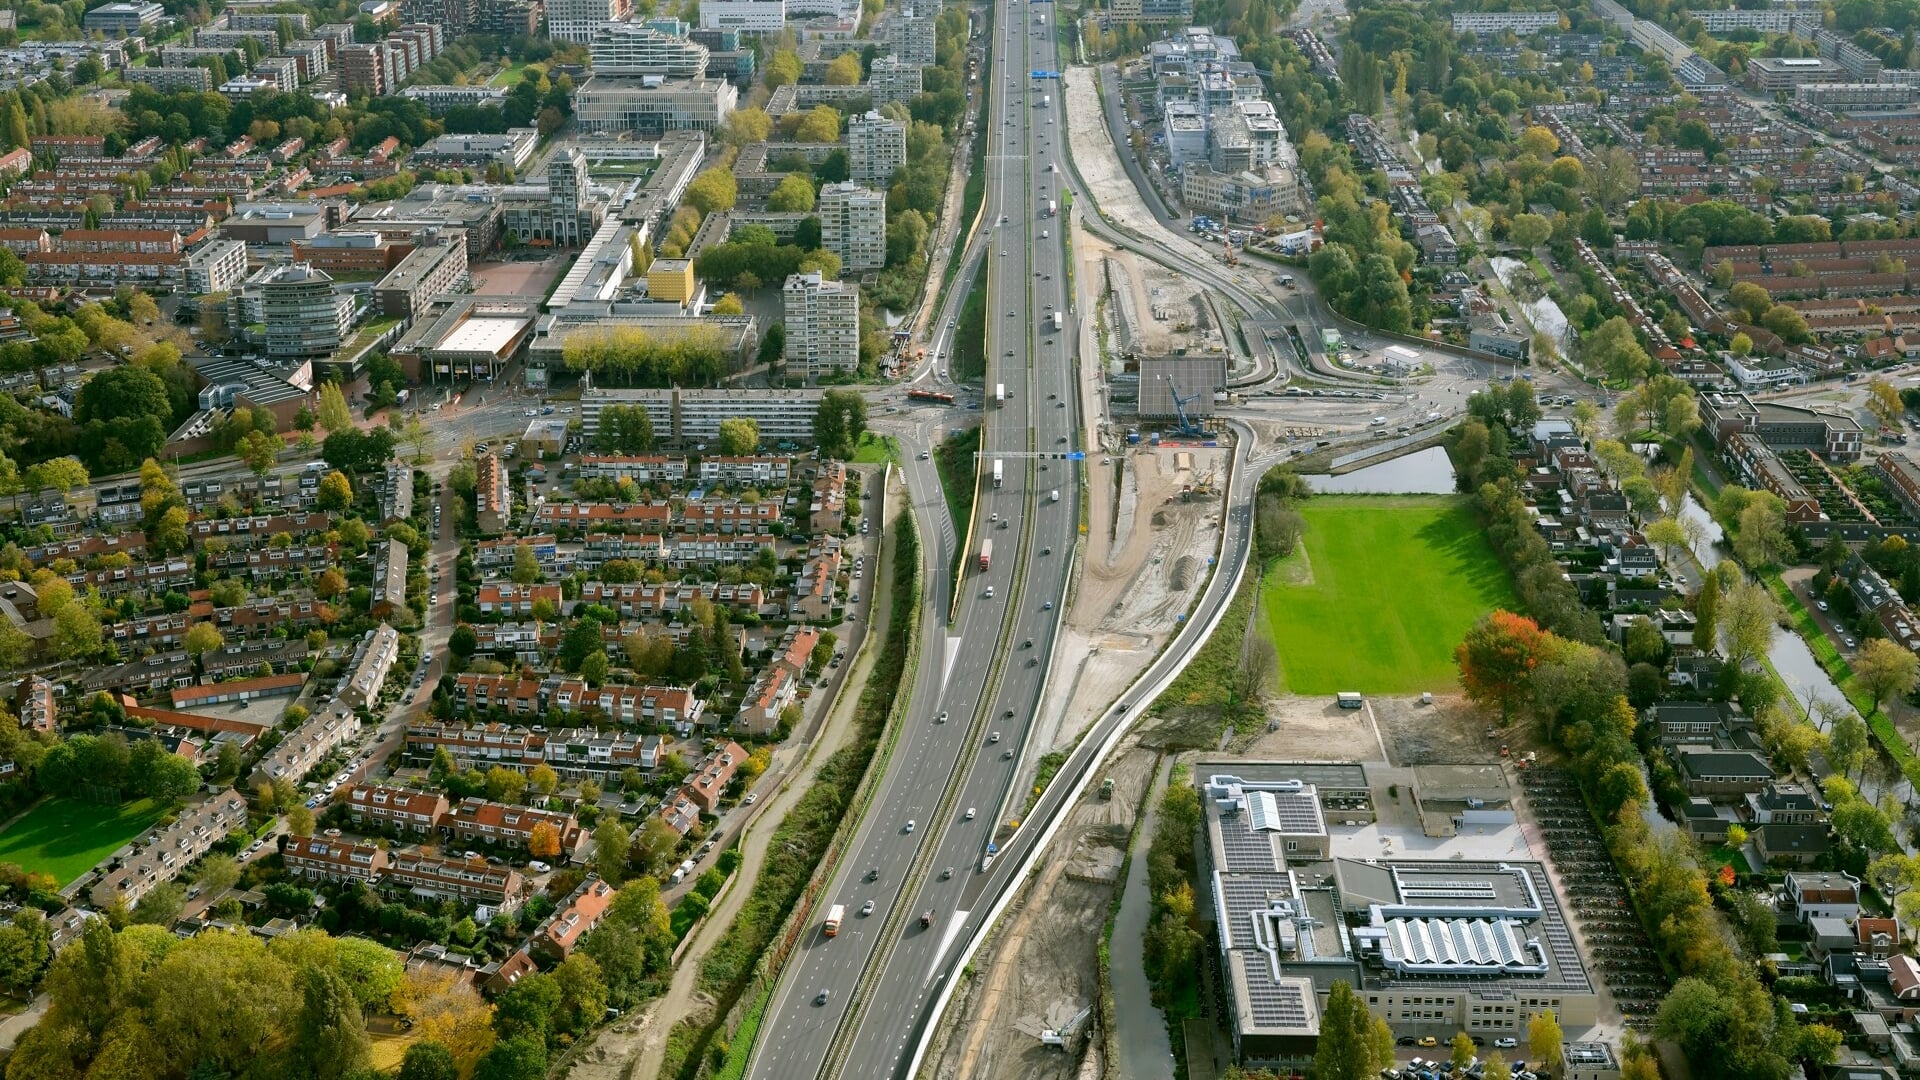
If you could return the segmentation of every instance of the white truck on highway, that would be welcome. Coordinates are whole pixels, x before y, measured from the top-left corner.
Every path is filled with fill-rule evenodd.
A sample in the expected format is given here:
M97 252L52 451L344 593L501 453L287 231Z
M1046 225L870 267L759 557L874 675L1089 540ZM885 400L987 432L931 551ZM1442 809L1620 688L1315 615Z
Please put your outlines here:
M1046 207L1046 216L1050 218L1056 216L1057 210L1056 200L1049 200Z
M1059 333L1063 328L1063 313L1056 311L1051 314L1050 319L1052 330Z
M1004 383L996 383L995 392L995 401L996 407L1004 407L1006 399L1006 392Z
M992 474L994 487L1001 488L1003 481L1003 463L1001 459L995 458L993 462Z

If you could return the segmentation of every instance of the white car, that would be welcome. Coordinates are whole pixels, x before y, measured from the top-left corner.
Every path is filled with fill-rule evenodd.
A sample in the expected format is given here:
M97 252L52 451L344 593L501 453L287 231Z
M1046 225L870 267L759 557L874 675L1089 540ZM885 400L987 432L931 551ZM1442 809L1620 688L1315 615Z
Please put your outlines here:
M742 806L750 806L757 802L758 793L749 793L742 799Z
M965 811L964 820L970 821L975 819L976 815L976 808L970 807Z
M550 865L541 861L532 861L528 864L530 869L537 873L547 873L552 869Z
M915 831L917 824L915 820L909 819L905 826L904 832L910 834Z
M1502 1037L1494 1040L1494 1047L1502 1049L1518 1048L1517 1038L1512 1037Z
M860 914L864 917L869 916L873 913L875 907L875 903L872 899L865 902L860 910Z

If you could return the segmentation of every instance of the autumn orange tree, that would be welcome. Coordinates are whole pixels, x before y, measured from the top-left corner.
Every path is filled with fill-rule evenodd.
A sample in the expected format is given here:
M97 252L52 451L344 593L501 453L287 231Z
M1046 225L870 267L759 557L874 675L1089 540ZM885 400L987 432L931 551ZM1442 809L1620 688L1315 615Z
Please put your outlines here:
M535 826L529 838L529 849L532 855L539 858L550 858L558 855L560 851L560 836L556 827L551 823L543 822Z
M1565 648L1564 640L1545 630L1530 618L1498 609L1481 619L1467 634L1455 653L1464 692L1470 699L1484 707L1499 707L1503 724L1510 718L1512 706L1528 692L1533 671L1540 665L1557 657Z

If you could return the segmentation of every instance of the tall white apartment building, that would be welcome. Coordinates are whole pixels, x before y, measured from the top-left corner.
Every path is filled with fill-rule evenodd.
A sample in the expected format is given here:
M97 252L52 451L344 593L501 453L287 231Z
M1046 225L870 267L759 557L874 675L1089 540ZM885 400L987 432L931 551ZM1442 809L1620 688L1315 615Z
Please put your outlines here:
M706 72L710 55L707 47L683 37L666 33L652 26L629 22L614 22L601 24L594 32L590 46L592 68L596 74L610 76L634 76L657 75L682 78L701 78Z
M590 44L597 30L604 24L625 19L632 11L631 0L551 0L545 5L548 35L554 39L579 44Z
M906 164L906 126L875 111L851 117L847 124L845 135L850 180L862 186L884 188L890 185L894 172Z
M700 20L702 29L729 29L742 32L765 33L776 33L784 27L787 16L787 0L703 0L700 6Z
M219 239L204 244L186 257L182 267L183 287L188 294L197 296L228 292L247 276L247 246L243 241Z
M854 284L825 280L818 271L789 276L783 290L785 331L784 358L789 376L813 380L828 374L850 373L858 369L860 336L858 288Z
M913 6L906 7L889 19L886 25L886 40L894 56L907 63L920 66L930 66L936 62L936 31L935 27L938 5L919 14Z
M886 259L886 209L884 193L847 182L825 184L822 188L816 209L820 221L822 246L840 256L844 269L851 271L882 268Z
M892 102L906 103L923 92L923 70L920 65L909 63L892 55L883 55L875 58L871 67L868 87L875 108Z

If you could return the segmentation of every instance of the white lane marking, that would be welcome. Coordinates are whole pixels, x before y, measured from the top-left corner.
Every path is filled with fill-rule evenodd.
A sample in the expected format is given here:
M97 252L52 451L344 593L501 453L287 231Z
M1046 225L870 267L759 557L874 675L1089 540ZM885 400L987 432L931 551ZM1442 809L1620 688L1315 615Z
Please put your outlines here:
M926 977L926 982L931 982L938 972L942 959L967 924L970 912L957 909L946 922L940 943L935 952Z
M950 679L952 670L960 647L963 642L963 637L957 636L949 636L946 640L946 653L942 681L942 692L944 692L947 683Z

